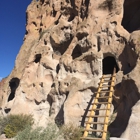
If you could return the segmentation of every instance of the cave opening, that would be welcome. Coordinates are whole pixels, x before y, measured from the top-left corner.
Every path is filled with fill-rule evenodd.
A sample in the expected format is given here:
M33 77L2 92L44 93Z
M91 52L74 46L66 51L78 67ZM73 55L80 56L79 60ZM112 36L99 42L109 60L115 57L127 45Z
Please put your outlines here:
M139 17L140 13L140 1L138 0L130 0L132 1L128 0L125 0L123 7L124 8L124 12L122 21L122 25L127 31L131 33L132 32L136 30L139 30L140 28L140 15Z
M108 56L104 58L102 62L103 64L103 74L113 74L113 71L115 67L116 69L116 73L117 73L119 69L116 62L115 58L111 56Z
M17 78L12 78L9 83L9 84L11 91L11 92L8 98L8 102L14 99L16 90L18 88L20 80Z
M41 54L36 54L35 57L34 63L35 61L35 63L39 63L41 59Z

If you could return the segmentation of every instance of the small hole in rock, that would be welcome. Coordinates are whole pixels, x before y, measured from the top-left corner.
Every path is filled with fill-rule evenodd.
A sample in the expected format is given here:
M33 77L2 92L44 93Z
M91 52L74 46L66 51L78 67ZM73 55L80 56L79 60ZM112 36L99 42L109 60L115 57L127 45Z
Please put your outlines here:
M39 63L41 59L41 54L36 54L35 57L34 63L35 61L35 63Z
M45 40L44 39L44 44L47 45L47 41Z
M7 115L11 110L10 108L9 108L5 109L4 110Z
M35 101L36 105L38 105L42 102L38 102L36 99Z
M41 81L40 86L43 87L43 82L42 83Z
M53 14L52 12L53 16L54 17L55 17L57 13L57 11L53 10Z
M15 96L16 89L18 88L20 80L17 78L12 78L9 83L9 84L11 91L11 92L8 98L8 102L11 100L13 100Z
M37 26L36 22L31 22L36 26Z

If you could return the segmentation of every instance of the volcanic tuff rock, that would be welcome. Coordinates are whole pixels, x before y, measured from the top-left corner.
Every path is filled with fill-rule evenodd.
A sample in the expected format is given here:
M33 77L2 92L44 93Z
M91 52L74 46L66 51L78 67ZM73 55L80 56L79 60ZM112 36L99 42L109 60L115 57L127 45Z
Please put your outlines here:
M134 118L133 114L138 118L140 115L137 111L139 106L139 102L134 106L140 97L140 81L138 76L140 73L140 51L139 47L140 43L140 22L139 18L140 1L136 0L58 0L33 0L27 9L26 13L27 17L26 32L23 44L16 59L14 68L10 75L0 83L0 114L2 115L23 113L28 114L33 114L36 121L36 125L47 125L49 121L63 123L67 124L71 122L83 126L84 121L85 109L88 109L88 103L91 99L91 95L97 90L99 79L102 75L108 73L110 68L116 66L119 71L117 72L117 76L114 99L113 101L114 109L117 113L116 119L110 124L109 129L111 136L120 137L123 132L123 138L129 138L125 134L129 131L137 131L140 127L137 122L137 126L133 126ZM136 133L135 134L138 140L139 134ZM132 140L131 135L128 140ZM130 111L133 106L134 110Z

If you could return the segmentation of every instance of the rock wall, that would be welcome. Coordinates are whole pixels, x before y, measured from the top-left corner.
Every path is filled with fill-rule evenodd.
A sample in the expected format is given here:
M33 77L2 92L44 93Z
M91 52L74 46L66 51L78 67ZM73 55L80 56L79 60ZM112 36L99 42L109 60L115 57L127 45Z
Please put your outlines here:
M140 137L140 132L139 134L140 127L139 122L140 124L140 120L139 115L140 117L139 111L140 101L138 101L134 107L132 108L132 112L128 125L129 126L125 129L127 130L120 136L123 138L127 138L131 140L134 139L139 139Z
M50 0L33 0L28 7L26 12L27 18L25 38L15 62L15 66L11 74L0 83L0 107L1 115L16 114L20 113L33 114L37 125L47 125L47 123L51 121L57 123L73 123L76 125L83 125L85 119L81 116L86 115L85 109L89 109L88 102L92 100L91 96L97 90L99 79L104 73L103 69L107 64L114 65L110 62L105 63L104 58L114 58L115 61L118 68L114 99L113 101L114 109L117 113L117 116L115 120L109 127L109 129L111 136L120 137L125 130L129 126L128 122L131 115L131 109L139 99L140 88L138 75L140 74L139 49L140 39L139 22L131 17L128 10L131 5L130 0ZM138 18L139 12L137 9L136 13L131 13L134 18ZM135 6L139 7L139 2L135 0L132 7Z

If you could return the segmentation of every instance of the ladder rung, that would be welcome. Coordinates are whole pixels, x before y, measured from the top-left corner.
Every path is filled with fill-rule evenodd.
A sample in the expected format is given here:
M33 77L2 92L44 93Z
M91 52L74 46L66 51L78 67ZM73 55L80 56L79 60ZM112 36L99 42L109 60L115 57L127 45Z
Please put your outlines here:
M84 122L87 124L100 124L105 125L103 124L107 124L109 123L99 122Z
M103 140L105 139L99 138L87 137L82 137L79 139L91 140Z
M109 109L103 109L98 108L94 109L89 109L89 111L93 111L100 110L111 110Z
M113 96L103 96L99 97L95 97L98 99L107 98L111 98Z
M99 86L100 84L101 83L103 84L101 85L107 84L111 84L111 81L104 80L106 81L98 83Z
M112 104L112 102L99 102L95 103L92 103L92 105L95 104Z
M103 78L105 79L103 80L111 80L112 76L107 76ZM109 79L106 79L107 78Z
M108 89L107 91L103 91L102 93L102 91L98 92L95 92L95 94L100 93L98 94L103 93L110 92ZM92 96L94 96L93 94Z
M91 117L95 118L102 117L110 117L106 115L107 116L101 115L103 116L97 115L88 115L85 117Z
M95 91L96 95L98 92L99 94L102 93L113 92L115 91L106 90L102 90L104 91L96 92ZM93 94L92 96L94 96Z
M115 82L115 80L104 80L103 84L105 82Z
M107 108L106 109L102 108L104 109L97 108L94 110L111 110Z
M100 80L104 79L105 81L105 78L110 78L113 76L105 76L98 79L100 79ZM110 80L111 79L109 79L109 80Z
M114 87L112 85L104 84L103 83L102 88L107 87Z
M96 105L99 104L112 104L112 102L98 102L94 103L91 103L91 105L96 104ZM87 103L89 103L88 101Z
M111 90L103 90L99 92L102 92L100 93L110 92L114 92L114 90L109 91Z
M101 83L103 84L101 85L105 84L109 84L108 83L103 81L103 82L97 83L99 84L98 85L100 85L100 83Z
M107 131L102 130L90 129L84 129L84 131L88 131L95 132L103 132L107 133Z

